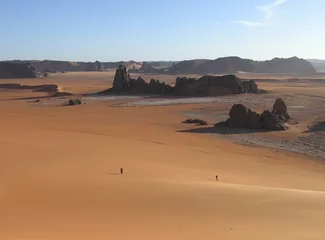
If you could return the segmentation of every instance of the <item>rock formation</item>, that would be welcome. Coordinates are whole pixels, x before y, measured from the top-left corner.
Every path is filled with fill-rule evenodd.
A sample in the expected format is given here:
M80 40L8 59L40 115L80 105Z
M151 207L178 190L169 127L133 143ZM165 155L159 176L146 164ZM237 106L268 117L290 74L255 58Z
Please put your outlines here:
M247 81L242 81L243 86L245 90L245 91L253 93L258 93L259 91L258 87L255 81L253 80L245 80Z
M263 124L262 124L260 115L256 112L252 111L241 104L236 104L234 105L233 105L229 113L230 118L226 121L226 125L230 127L237 128L246 128L259 129L263 128Z
M214 76L206 75L197 80L194 78L177 78L175 85L175 93L181 95L195 95L214 96L230 94L251 93L258 93L260 92L254 80L248 80L246 81L241 79L234 75Z
M120 65L116 71L113 83L113 88L109 89L108 92L128 92L132 93L149 94L164 94L169 93L173 90L171 86L159 81L160 80L151 79L149 83L146 83L140 76L136 79L132 79L129 74L128 74L125 66Z
M128 89L128 77L127 73L126 68L125 66L120 65L116 71L114 78L113 85L113 90L116 91L127 91Z
M280 119L280 116L268 110L265 110L261 115L261 120L263 123L264 128L271 130L286 130L287 128L284 123L285 122Z
M177 77L174 87L152 78L148 84L140 77L133 79L129 75L125 66L120 65L117 69L115 75L112 88L101 93L119 93L123 92L149 94L171 94L180 96L184 96L188 95L193 96L216 96L232 94L251 93L261 93L254 80L243 80L234 75L214 76L207 75L200 78L199 79L182 77L184 78Z
M287 107L284 101L280 98L277 98L273 106L273 110L272 112L283 117L280 118L290 119L290 117L288 113L287 112Z
M38 70L29 63L14 63L4 62L0 62L0 78L36 78L41 76Z
M233 128L240 128L257 129L280 130L287 130L285 123L289 118L284 116L289 116L287 112L286 108L283 107L285 104L281 99L277 99L274 105L278 106L278 105L282 107L280 111L278 110L274 111L266 110L261 114L255 112L241 104L234 104L231 109L229 113L229 119L223 122L216 124L216 126L224 125Z

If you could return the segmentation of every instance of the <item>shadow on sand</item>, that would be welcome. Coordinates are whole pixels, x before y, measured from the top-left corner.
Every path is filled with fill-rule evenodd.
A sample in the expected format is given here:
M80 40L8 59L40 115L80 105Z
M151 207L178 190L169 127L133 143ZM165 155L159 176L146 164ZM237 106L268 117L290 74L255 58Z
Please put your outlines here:
M113 176L122 175L119 173L110 173L110 175L115 175Z
M59 90L59 86L54 84L36 85L25 85L13 83L1 83L0 85L0 89L20 90L30 90L33 92L43 92L49 94L46 96L39 96L31 97L19 98L9 99L12 100L32 100L48 98L70 96L74 94L72 94L68 92L60 92Z
M214 127L203 127L195 128L184 130L179 130L176 132L188 133L192 133L211 134L220 134L222 135L239 134L255 133L260 132L269 132L269 130L263 129L249 129L233 128L217 126L216 127L212 126Z
M325 120L324 122L320 122L315 124L311 126L308 127L310 128L302 133L310 133L322 131L325 131Z
M60 93L51 94L53 95L41 96L28 97L18 98L14 98L9 100L29 100L46 99L50 98L63 97L72 96L72 94L71 93L63 92L58 92Z

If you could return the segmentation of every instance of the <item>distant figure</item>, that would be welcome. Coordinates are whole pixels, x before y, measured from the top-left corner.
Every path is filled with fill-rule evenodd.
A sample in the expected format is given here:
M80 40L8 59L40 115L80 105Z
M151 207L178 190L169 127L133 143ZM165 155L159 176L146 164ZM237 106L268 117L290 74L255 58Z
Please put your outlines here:
M218 175L216 175L216 181L218 181Z
M35 102L40 102L40 99L36 99Z
M123 168L120 168L120 174L123 174Z

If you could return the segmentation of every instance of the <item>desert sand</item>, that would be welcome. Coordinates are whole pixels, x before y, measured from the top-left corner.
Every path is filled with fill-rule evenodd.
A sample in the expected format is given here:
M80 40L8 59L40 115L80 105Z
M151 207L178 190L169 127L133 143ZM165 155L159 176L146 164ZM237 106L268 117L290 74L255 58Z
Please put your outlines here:
M301 154L284 149L238 144L230 138L224 138L198 130L203 127L181 124L188 113L197 112L212 124L220 119L213 113L229 110L229 98L213 102L152 106L131 105L125 108L118 105L132 100L88 100L86 104L68 107L49 103L65 101L64 97L55 100L47 97L47 92L36 92L26 89L8 89L2 88L0 95L0 240L25 240L40 239L44 240L161 239L266 239L324 240L325 236L325 173L324 156L315 156L311 154ZM260 88L274 91L272 98L278 96L288 99L291 106L304 103L315 108L311 115L305 116L298 110L293 113L301 122L286 132L268 134L268 138L279 139L306 136L307 124L315 120L315 113L322 117L325 92L324 83L306 86L302 83L284 83L280 82L259 82ZM15 83L30 85L55 84L62 91L78 95L102 90L111 86L113 73L66 73L50 75L47 79L1 79L0 84ZM246 96L252 107L261 108L261 98L256 101ZM176 77L157 76L163 80L171 83ZM33 98L41 98L41 103L33 103ZM119 174L120 167L124 168L124 175ZM322 155L322 147L317 151ZM152 77L143 75L146 80ZM219 181L214 180L217 173ZM244 100L238 96L238 101Z

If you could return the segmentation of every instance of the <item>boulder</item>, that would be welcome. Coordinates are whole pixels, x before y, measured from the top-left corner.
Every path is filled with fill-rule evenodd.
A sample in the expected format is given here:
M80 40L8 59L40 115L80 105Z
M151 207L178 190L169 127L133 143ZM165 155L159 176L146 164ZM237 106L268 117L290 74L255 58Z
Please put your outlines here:
M227 126L235 128L244 128L248 127L248 123L249 119L248 110L244 105L240 104L234 104L231 109L229 113L229 117L230 117L226 122Z
M197 119L188 119L182 122L183 123L192 124L195 123L193 124L204 125L208 125L208 124L205 120Z
M276 131L282 130L286 130L287 128L284 123L279 117L280 116L268 110L265 110L261 115L261 120L263 123L264 128L271 130L278 130Z
M260 114L257 113L248 109L248 128L255 129L262 129L263 127L263 121L262 123Z
M273 106L273 113L281 116L281 119L285 118L284 122L285 121L290 118L289 114L287 112L287 107L284 101L280 98L277 98Z
M77 99L70 99L68 103L68 105L78 105L82 104L81 100Z
M257 113L245 107L244 105L240 104L234 104L231 109L229 113L230 118L226 121L226 125L230 127L237 128L246 128L259 129L263 128L263 124L262 124L260 115Z
M248 81L243 81L242 83L244 87L245 92L250 93L258 93L260 92L255 81L253 80L246 80Z

